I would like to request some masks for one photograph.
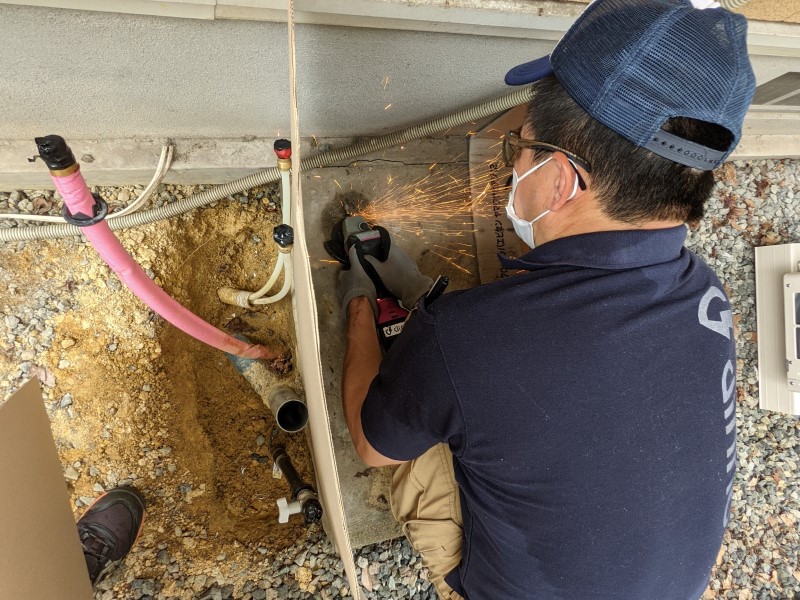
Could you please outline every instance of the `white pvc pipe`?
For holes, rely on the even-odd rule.
[[[291,283],[291,263],[287,253],[281,252],[279,256],[274,269],[266,284],[259,290],[249,295],[248,300],[250,304],[257,305],[269,304],[275,302],[285,297],[289,290]],[[280,174],[282,186],[282,198],[281,207],[283,224],[291,225],[291,206],[290,197],[291,191],[289,171],[281,170]],[[267,298],[262,298],[270,291],[277,281],[283,269],[284,275],[284,282],[282,287],[277,294]]]
[[[282,212],[283,222],[286,224],[291,225],[291,204],[290,199],[291,195],[290,172],[281,170],[282,196]]]
[[[290,289],[292,281],[292,265],[291,260],[284,260],[284,281],[281,290],[275,295],[250,301],[251,304],[256,305],[261,305],[274,303],[282,299],[286,296]],[[283,254],[281,256],[289,256]]]
[[[264,286],[258,291],[253,293],[248,296],[248,301],[253,302],[267,294],[270,291],[277,281],[280,275],[286,256],[287,255],[280,252],[274,269],[270,277]]]

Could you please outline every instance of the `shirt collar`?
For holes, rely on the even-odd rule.
[[[528,270],[554,265],[567,265],[590,268],[616,270],[638,268],[670,261],[679,257],[687,234],[686,226],[681,225],[676,227],[652,230],[634,230],[595,232],[561,238],[542,244],[519,258],[514,259],[498,254],[502,266],[506,268]]]

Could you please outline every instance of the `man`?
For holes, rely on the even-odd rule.
[[[507,211],[517,233],[533,249],[519,259],[500,258],[504,265],[519,275],[466,291],[447,294],[431,306],[419,300],[429,282],[397,247],[384,262],[368,258],[393,294],[417,309],[382,362],[374,327],[374,289],[358,263],[340,275],[340,293],[348,318],[348,345],[344,368],[343,407],[357,452],[369,466],[398,464],[392,479],[392,510],[427,566],[440,597],[448,599],[572,599],[645,600],[698,598],[706,588],[727,521],[735,466],[735,357],[730,307],[720,282],[703,261],[683,247],[686,222],[699,219],[714,182],[711,170],[723,162],[737,144],[755,85],[746,50],[744,18],[718,8],[697,10],[686,0],[595,0],[547,58],[515,67],[505,76],[508,84],[534,84],[534,96],[520,131],[506,134],[504,151],[514,173]]]

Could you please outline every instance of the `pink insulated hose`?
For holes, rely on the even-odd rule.
[[[100,219],[97,223],[82,227],[82,232],[104,260],[113,270],[124,284],[144,303],[163,318],[186,333],[203,342],[224,352],[245,358],[270,360],[279,358],[279,354],[264,345],[251,344],[237,339],[216,328],[184,307],[155,284],[127,252],[104,220]],[[70,214],[74,217],[88,218],[94,215],[96,203],[79,169],[70,174],[61,176],[51,170],[51,177],[63,199]]]

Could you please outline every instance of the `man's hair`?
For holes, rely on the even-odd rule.
[[[653,220],[693,222],[702,218],[705,204],[714,186],[714,172],[696,169],[676,163],[635,145],[590,116],[570,97],[554,76],[549,76],[533,84],[534,95],[528,108],[526,121],[536,140],[559,146],[586,160],[591,167],[591,185],[605,216],[631,225]],[[684,117],[676,117],[668,120],[662,129],[681,137],[717,150],[726,150],[734,138],[731,132],[718,125]]]

